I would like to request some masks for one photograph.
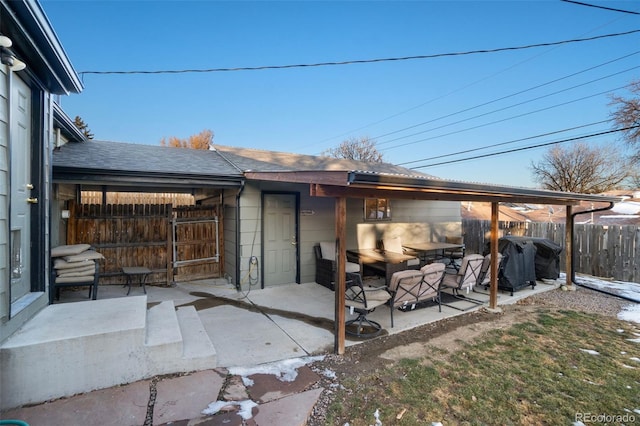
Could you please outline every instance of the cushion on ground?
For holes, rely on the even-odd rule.
[[[60,257],[73,255],[81,253],[87,250],[91,247],[89,244],[76,244],[74,245],[64,245],[56,247],[51,249],[51,257]]]
[[[77,262],[86,260],[97,259],[104,259],[103,255],[93,250],[88,250],[81,253],[69,256],[65,256],[64,259],[68,262]]]

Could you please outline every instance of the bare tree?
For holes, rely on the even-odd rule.
[[[213,141],[214,133],[210,130],[204,130],[197,135],[193,135],[186,139],[182,139],[175,137],[170,137],[167,141],[164,137],[159,143],[164,146],[195,149],[208,150]]]
[[[348,159],[372,163],[379,163],[383,162],[383,155],[377,149],[374,141],[367,137],[354,138],[356,137],[343,141],[337,148],[331,148],[322,152],[322,155],[331,156],[331,157]]]
[[[620,96],[611,96],[611,100],[610,105],[616,106],[611,115],[617,128],[622,129],[622,133],[626,142],[634,150],[633,157],[636,161],[640,160],[640,79],[632,82],[628,87],[633,97],[628,98],[624,98]]]
[[[93,139],[94,135],[91,131],[88,126],[83,120],[80,116],[76,116],[74,120],[74,123],[76,127],[80,130],[87,139]]]
[[[582,143],[577,143],[568,148],[556,146],[549,149],[544,155],[542,161],[536,163],[532,162],[531,166],[534,176],[534,180],[541,184],[544,189],[579,193],[594,194],[617,188],[626,179],[632,176],[633,169],[630,162],[621,155],[615,145],[611,144],[592,148]]]

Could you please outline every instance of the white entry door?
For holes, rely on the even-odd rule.
[[[264,213],[263,217],[264,225],[264,266],[263,264],[265,286],[272,285],[292,283],[296,282],[297,270],[297,246],[296,223],[296,196],[292,194],[264,194]]]
[[[11,131],[10,144],[11,160],[10,164],[11,192],[10,217],[11,235],[10,247],[11,251],[11,301],[13,302],[28,293],[31,287],[31,269],[30,246],[31,206],[29,202],[31,187],[31,160],[32,156],[31,137],[31,90],[23,81],[14,74],[12,79],[11,108]]]

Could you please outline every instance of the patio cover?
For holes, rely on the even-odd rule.
[[[567,232],[565,238],[567,271],[573,271],[572,256],[573,230],[574,217],[573,206],[579,205],[581,201],[590,202],[602,209],[612,208],[616,202],[623,201],[620,197],[572,193],[526,188],[446,180],[424,175],[378,173],[374,170],[368,171],[348,170],[312,171],[264,171],[246,170],[244,174],[248,180],[260,180],[305,183],[309,184],[310,195],[314,196],[335,198],[336,236],[338,250],[337,259],[346,259],[346,198],[379,198],[425,200],[468,201],[492,202],[491,229],[491,247],[492,259],[498,259],[498,207],[500,202],[566,205],[566,226]],[[337,266],[337,275],[335,297],[336,333],[335,352],[339,354],[344,353],[345,345],[344,325],[345,319],[344,291],[345,287],[345,262],[340,260]],[[497,266],[494,260],[491,265],[491,274],[492,278],[489,309],[497,309]],[[572,288],[572,273],[567,273],[567,287]]]

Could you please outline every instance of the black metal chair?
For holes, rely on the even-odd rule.
[[[445,236],[445,242],[450,244],[454,244],[461,245],[461,248],[449,249],[445,249],[443,255],[448,261],[447,266],[451,267],[457,271],[460,267],[458,263],[459,261],[460,263],[465,254],[464,238],[461,236]]]
[[[388,292],[385,287],[364,287],[360,274],[356,273],[347,273],[346,281],[345,304],[351,311],[358,314],[356,318],[345,322],[346,330],[347,334],[358,337],[374,337],[380,334],[382,327],[379,323],[367,318],[367,314],[371,313],[378,307],[387,303],[392,296]]]

